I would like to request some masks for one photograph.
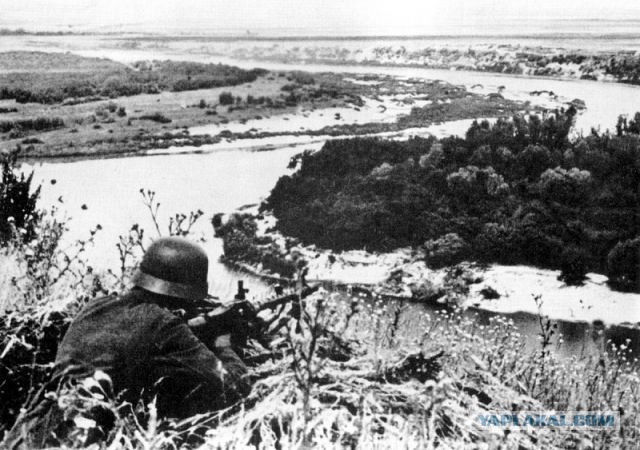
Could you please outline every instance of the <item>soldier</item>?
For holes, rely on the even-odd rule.
[[[211,335],[199,339],[182,319],[173,314],[172,310],[188,308],[189,303],[204,299],[208,294],[208,259],[206,253],[198,246],[182,238],[159,238],[149,247],[133,279],[133,288],[120,297],[112,296],[95,299],[88,303],[74,320],[59,346],[54,379],[79,380],[93,375],[97,369],[110,376],[114,393],[134,404],[155,397],[159,414],[166,417],[184,417],[221,408],[237,400],[249,391],[246,367],[230,346],[230,335],[223,330],[211,330]],[[29,417],[22,417],[8,436],[29,448],[34,444],[47,444],[49,437],[40,430],[35,437],[28,437]]]

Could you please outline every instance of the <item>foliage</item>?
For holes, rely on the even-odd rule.
[[[453,94],[448,102],[436,100],[425,106],[412,108],[408,115],[400,117],[399,122],[400,126],[408,128],[418,126],[424,126],[425,123],[439,123],[464,117],[470,117],[468,118],[494,116],[498,110],[503,114],[514,114],[522,110],[522,104],[514,101],[501,99],[493,99],[489,102],[483,95],[469,94],[463,97],[457,97],[455,92]]]
[[[226,91],[219,94],[219,103],[222,105],[233,105],[234,101],[234,97],[232,93],[230,92],[226,92]]]
[[[38,117],[34,119],[30,118],[26,119],[6,120],[0,121],[0,133],[5,133],[13,131],[19,132],[38,131],[44,131],[64,127],[64,121],[58,117]]]
[[[581,170],[575,167],[567,171],[559,166],[554,169],[547,169],[540,177],[540,186],[542,194],[547,201],[554,201],[569,205],[573,205],[578,206],[583,201],[588,198],[591,176],[590,172],[586,170]]]
[[[143,449],[206,445],[224,449],[260,446],[264,448],[303,447],[396,448],[400,444],[412,448],[466,448],[470,446],[548,448],[587,444],[595,448],[632,448],[638,439],[637,363],[622,346],[590,356],[576,356],[568,360],[557,359],[551,349],[554,324],[541,317],[542,346],[532,352],[525,351],[524,342],[512,322],[498,316],[487,325],[479,326],[477,320],[456,310],[433,313],[377,298],[369,300],[322,292],[300,304],[298,313],[285,315],[283,325],[266,357],[251,365],[252,391],[248,399],[223,411],[193,417],[178,422],[159,417],[154,405],[127,404],[112,395],[107,375],[99,372],[74,387],[63,385],[48,397],[70,422],[60,446],[67,448],[85,447],[100,437],[105,448]],[[36,239],[23,243],[17,242],[0,249],[0,304],[5,312],[0,323],[0,377],[0,400],[5,407],[0,416],[0,435],[10,427],[20,407],[27,405],[48,379],[58,343],[69,322],[87,299],[119,285],[115,278],[95,273],[81,255],[90,238],[63,251],[58,244],[67,224],[54,213],[42,215]],[[522,429],[499,435],[478,425],[473,418],[491,410],[624,410],[620,432],[591,433],[562,429],[550,434],[541,429]],[[239,214],[216,231],[226,234],[238,232],[260,242],[255,222]],[[448,270],[446,278],[451,295],[463,293],[473,281],[463,265]],[[170,233],[187,234],[200,213],[176,215]],[[134,225],[135,233],[121,240],[123,253],[127,258],[133,246],[142,245],[144,232]],[[141,191],[160,235],[157,217],[159,206],[154,191]],[[108,416],[111,429],[97,435],[99,420]]]
[[[640,280],[640,236],[636,238],[618,242],[608,255],[608,273],[610,280],[613,285],[623,289],[633,290],[639,288]]]
[[[172,120],[161,113],[160,112],[156,112],[156,113],[144,115],[139,116],[138,119],[143,120],[150,120],[159,123],[168,123],[172,122]]]
[[[243,263],[261,267],[261,271],[266,271],[284,278],[293,278],[302,267],[302,261],[297,261],[285,252],[268,237],[258,235],[255,217],[251,214],[233,213],[224,224],[214,225],[216,235],[222,238],[223,244],[224,260],[234,263]]]
[[[297,447],[342,448],[446,448],[498,447],[513,448],[564,448],[585,445],[598,449],[633,446],[638,431],[632,414],[626,408],[638,409],[624,389],[638,389],[633,363],[624,349],[613,348],[610,353],[561,361],[550,350],[551,341],[532,352],[525,351],[522,339],[512,322],[500,317],[492,318],[488,325],[478,327],[474,318],[464,318],[460,312],[430,314],[379,300],[342,302],[334,295],[319,296],[306,304],[301,327],[296,330],[296,320],[289,326],[291,353],[283,353],[284,361],[255,368],[258,380],[248,400],[252,407],[222,420],[216,428],[209,431],[208,443],[225,449],[257,444],[265,448]],[[497,435],[473,422],[476,415],[498,410],[570,410],[575,409],[616,410],[622,406],[625,411],[623,433],[593,433],[562,429],[550,434],[534,428],[512,430]],[[418,356],[444,354],[438,368],[422,377],[406,369]],[[336,339],[356,343],[355,351],[340,351],[346,359],[335,360],[323,353]],[[541,334],[550,339],[556,325],[541,317]],[[427,330],[416,339],[416,329]],[[313,376],[306,376],[309,367]]]
[[[589,271],[617,273],[608,269],[607,257],[616,244],[637,235],[640,174],[640,136],[630,132],[620,136],[593,134],[570,141],[568,135],[575,111],[566,111],[540,117],[534,115],[472,124],[464,139],[453,137],[440,140],[415,138],[402,142],[366,138],[329,141],[319,152],[300,154],[294,161],[299,171],[279,179],[263,207],[274,212],[280,231],[303,242],[335,250],[356,249],[387,251],[406,246],[419,248],[426,242],[433,244],[447,234],[455,234],[468,245],[465,258],[486,263],[530,264],[553,269],[565,269],[562,276],[572,283]],[[586,257],[580,262],[576,258],[576,252]],[[630,274],[620,277],[633,281]]]
[[[561,273],[559,279],[569,285],[580,285],[584,283],[590,262],[590,255],[582,249],[572,246],[562,250],[560,266]]]
[[[265,71],[257,69],[248,71],[235,67],[218,64],[208,64],[170,61],[138,62],[129,67],[106,59],[88,58],[70,54],[54,54],[38,52],[9,52],[0,59],[11,59],[13,69],[0,75],[0,99],[14,99],[21,104],[30,102],[52,104],[62,102],[67,99],[101,96],[112,98],[165,91],[180,91],[202,89],[234,85],[253,81]]]
[[[27,176],[23,173],[18,174],[16,164],[19,151],[19,147],[15,152],[0,155],[0,162],[2,169],[2,179],[0,185],[0,245],[4,244],[18,235],[20,239],[27,241],[34,238],[35,230],[39,220],[39,216],[36,205],[40,192],[39,186],[32,190],[33,172]]]
[[[467,243],[455,233],[449,233],[437,239],[432,239],[424,243],[427,263],[430,266],[435,268],[452,265],[460,262],[469,254],[469,247]]]

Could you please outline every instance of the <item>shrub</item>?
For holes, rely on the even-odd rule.
[[[480,169],[475,166],[466,166],[447,176],[447,183],[453,194],[457,198],[468,200],[505,195],[509,190],[509,186],[505,183],[504,178],[491,167]]]
[[[550,152],[546,147],[534,145],[530,145],[521,152],[516,155],[516,160],[520,174],[520,176],[533,180],[537,179],[545,170],[553,165]]]
[[[64,127],[64,121],[58,117],[38,117],[34,119],[24,119],[0,121],[0,133],[6,133],[14,130],[17,131],[44,131]]]
[[[517,116],[494,126],[482,123],[471,127],[468,138],[416,139],[400,142],[361,138],[330,141],[320,150],[292,160],[291,168],[300,167],[296,173],[282,177],[273,189],[265,205],[278,219],[278,229],[287,235],[299,238],[302,242],[336,250],[359,249],[386,251],[405,246],[419,247],[448,233],[455,233],[472,245],[470,255],[485,263],[525,264],[561,270],[562,253],[570,245],[577,246],[593,257],[588,259],[589,271],[606,271],[607,255],[618,241],[637,235],[637,217],[631,212],[636,210],[640,197],[637,187],[640,183],[640,136],[591,135],[557,147],[558,139],[563,140],[565,122],[530,117],[526,120]],[[572,263],[568,261],[567,278],[572,281]]]
[[[484,299],[491,300],[497,299],[501,297],[500,293],[490,286],[486,286],[478,292],[481,294]]]
[[[515,238],[515,229],[505,224],[500,224],[493,222],[489,222],[484,224],[481,231],[475,238],[473,242],[474,253],[477,259],[481,262],[496,262],[506,264],[511,264],[520,262],[521,255],[517,245],[517,241]]]
[[[434,240],[429,240],[424,244],[426,255],[426,260],[428,265],[435,268],[452,265],[461,262],[464,258],[468,256],[469,250],[468,244],[456,233],[450,233]]]
[[[576,205],[587,200],[587,196],[591,181],[591,175],[588,171],[575,168],[567,170],[557,166],[555,169],[548,169],[541,174],[539,184],[543,196],[549,201],[555,201],[572,205]]]
[[[610,252],[607,259],[608,271],[609,280],[611,284],[618,288],[626,290],[634,290],[640,293],[640,236],[633,239],[629,239],[618,243]]]
[[[138,62],[131,67],[105,59],[82,57],[70,54],[50,54],[39,52],[18,52],[18,57],[23,67],[29,67],[22,72],[16,71],[0,74],[0,99],[14,99],[20,103],[34,102],[51,104],[71,100],[71,104],[95,100],[95,96],[104,96],[112,98],[146,93],[150,94],[168,90],[175,91],[206,89],[222,86],[229,86],[253,81],[265,71],[258,69],[249,71],[225,65],[170,61]],[[17,65],[12,60],[8,65]]]
[[[575,246],[571,246],[565,249],[564,249],[561,255],[560,267],[561,273],[558,279],[569,285],[582,285],[586,277],[590,263],[591,257],[585,250]]]
[[[141,120],[150,120],[159,123],[169,123],[173,120],[169,118],[158,112],[155,113],[139,116],[140,121]]]
[[[17,233],[22,240],[29,240],[33,238],[35,228],[39,219],[39,214],[36,208],[36,203],[40,193],[40,185],[32,191],[32,184],[33,172],[27,176],[23,173],[17,174],[16,163],[19,149],[7,155],[0,155],[0,162],[2,169],[2,178],[0,186],[0,244],[4,244]]]
[[[223,92],[219,95],[219,103],[222,105],[233,105],[234,101],[234,97],[232,93],[230,92],[225,92],[227,91]]]
[[[301,85],[308,85],[315,84],[315,80],[312,74],[306,72],[296,71],[292,72],[290,76],[293,81]]]

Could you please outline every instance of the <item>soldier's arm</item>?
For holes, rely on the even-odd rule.
[[[232,348],[229,335],[225,335],[216,337],[212,350],[215,354],[222,362],[223,366],[230,376],[234,383],[234,389],[241,395],[247,395],[250,391],[250,385],[248,377],[248,370],[246,365],[238,355]]]
[[[195,336],[184,322],[173,317],[164,321],[155,334],[154,353],[152,360],[152,378],[159,381],[159,408],[166,409],[168,415],[184,416],[219,408],[237,400],[242,393],[238,392],[236,374],[225,369],[224,363]]]

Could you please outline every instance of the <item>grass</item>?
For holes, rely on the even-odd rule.
[[[87,382],[78,388],[59,392],[59,401],[77,426],[64,445],[80,448],[94,425],[90,410],[98,404],[112,412],[117,421],[106,442],[112,448],[141,449],[178,447],[186,442],[205,448],[374,448],[595,448],[634,448],[639,437],[638,411],[640,386],[636,360],[623,346],[594,356],[558,360],[549,349],[549,337],[554,325],[540,317],[541,346],[533,353],[524,352],[524,341],[511,321],[498,317],[485,326],[457,311],[429,313],[394,302],[322,291],[307,301],[301,320],[289,319],[275,341],[273,359],[252,366],[251,375],[255,383],[251,394],[243,403],[219,412],[175,422],[156,417],[154,405],[124,405],[100,393],[99,382]],[[14,371],[9,379],[23,391],[7,391],[7,386],[0,387],[2,399],[27,400],[46,379],[60,334],[84,301],[101,290],[119,289],[120,281],[105,274],[86,274],[81,256],[69,266],[61,250],[34,255],[35,246],[28,244],[24,247],[9,246],[0,253],[0,267],[11,269],[0,273],[0,303],[6,312],[0,334],[0,349],[3,370]],[[480,427],[476,415],[494,411],[523,411],[528,410],[612,410],[621,412],[622,428],[616,432],[534,429],[504,431]],[[419,353],[433,359],[437,364],[415,364]],[[17,409],[5,409],[4,426],[8,426]]]
[[[73,96],[59,103],[19,103],[14,100],[0,100],[1,122],[6,125],[8,133],[0,133],[0,147],[12,149],[26,138],[38,136],[39,142],[23,146],[23,155],[27,157],[66,157],[119,155],[139,153],[152,149],[189,145],[198,146],[217,142],[221,139],[257,138],[280,135],[346,135],[397,131],[407,127],[424,126],[441,119],[475,117],[481,112],[494,116],[519,105],[475,97],[469,101],[465,89],[440,82],[426,83],[422,80],[401,80],[388,76],[378,76],[376,85],[362,85],[349,81],[344,74],[324,73],[311,75],[300,72],[267,73],[250,82],[223,87],[213,87],[196,81],[205,75],[195,69],[209,66],[199,64],[192,69],[190,63],[158,63],[150,69],[141,63],[136,66],[139,72],[168,71],[176,79],[192,77],[194,90],[182,90],[185,86],[164,87],[160,82],[157,90],[114,91],[119,97],[111,99],[104,95],[95,95],[93,81],[87,83],[77,77],[132,69],[105,59],[84,58],[70,54],[27,53],[24,61],[19,61],[21,53],[0,53],[0,86],[4,77],[22,77],[23,86],[28,91],[43,86],[57,86],[49,81],[37,81],[36,77],[54,77],[69,84],[69,92],[89,87],[86,96]],[[252,131],[224,135],[226,124],[282,114],[295,114],[327,107],[361,107],[364,98],[379,99],[381,94],[441,101],[453,98],[453,103],[439,103],[428,111],[417,108],[397,123],[359,123],[329,125],[320,130],[298,130],[292,123],[292,129],[286,132]],[[16,128],[14,124],[37,118],[59,119],[64,127],[48,130],[34,130],[27,127]],[[212,124],[220,127],[208,137],[188,136],[183,133],[185,128]],[[158,121],[136,119],[143,117],[156,117],[159,113],[166,119]],[[471,114],[464,112],[468,102],[475,106]],[[65,75],[66,66],[74,69],[74,76]],[[290,90],[281,90],[288,85]]]
[[[247,71],[234,67],[217,64],[206,64],[187,62],[155,61],[151,63],[143,62],[129,66],[102,58],[88,58],[67,53],[19,52],[0,53],[0,99],[14,99],[20,103],[34,103],[56,104],[68,99],[80,99],[98,96],[115,97],[167,91],[183,91],[235,85],[253,81],[265,71],[256,70]]]

